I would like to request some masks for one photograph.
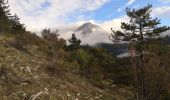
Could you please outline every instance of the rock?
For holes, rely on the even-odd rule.
[[[44,88],[44,93],[47,94],[48,94],[48,91],[50,91],[46,88]]]
[[[4,95],[3,98],[3,100],[8,100],[8,97]]]
[[[35,80],[36,79],[40,78],[38,76],[34,76]]]
[[[14,63],[13,64],[12,62],[11,67],[14,67]]]
[[[29,84],[25,82],[26,83],[21,83],[21,85],[25,85],[23,86],[29,85]]]
[[[77,96],[80,96],[81,93],[78,93]]]
[[[30,72],[28,73],[32,74],[31,71],[30,67],[28,65],[25,69],[25,72]]]
[[[42,67],[38,65],[37,67],[36,65],[36,68],[40,68]]]
[[[75,100],[80,100],[77,98],[75,98]]]
[[[99,99],[101,97],[95,97],[95,99]]]
[[[90,98],[90,100],[95,100],[92,98]]]
[[[112,87],[114,88],[118,87],[114,84],[112,84]]]
[[[99,97],[103,97],[103,95],[99,95]]]
[[[23,71],[24,69],[24,67],[20,67],[20,70]]]
[[[23,93],[22,96],[25,97],[26,97],[26,93]]]
[[[67,95],[69,98],[71,96],[68,92]]]

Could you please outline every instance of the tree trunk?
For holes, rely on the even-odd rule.
[[[139,67],[138,71],[139,69],[138,73],[139,71],[139,77],[138,78],[139,82],[138,86],[139,85],[138,87],[140,88],[137,88],[141,90],[138,90],[138,100],[146,100],[144,99],[145,97],[145,87],[144,86],[145,82],[144,84],[145,79],[143,65],[141,64],[145,64],[144,63],[143,59],[144,60],[143,50],[144,52],[143,44],[144,46],[143,39],[143,34],[141,22],[140,20],[140,27],[139,32],[140,30],[140,35],[141,41],[140,39],[140,44],[139,44],[141,48],[140,49],[139,51],[140,55],[140,62],[138,66]]]

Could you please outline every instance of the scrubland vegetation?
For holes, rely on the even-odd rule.
[[[130,56],[125,58],[117,58],[116,56],[104,49],[81,45],[81,40],[78,39],[74,33],[68,41],[71,43],[67,45],[65,40],[59,37],[58,31],[53,31],[49,29],[45,29],[41,31],[42,37],[38,36],[34,33],[30,32],[25,29],[24,24],[21,24],[17,15],[11,15],[5,0],[0,0],[0,99],[3,100],[170,100],[170,46],[168,37],[159,37],[159,33],[166,31],[170,29],[169,26],[157,27],[161,22],[157,19],[151,19],[150,14],[151,4],[145,7],[137,10],[132,10],[128,8],[126,11],[129,18],[131,19],[129,23],[122,23],[122,28],[125,32],[111,30],[113,33],[110,38],[113,42],[113,45],[117,44],[121,41],[129,41],[128,48]]]

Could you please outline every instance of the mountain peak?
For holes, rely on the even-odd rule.
[[[77,31],[75,32],[79,32],[85,35],[89,34],[95,31],[100,31],[103,29],[99,26],[91,23],[91,22],[87,22],[83,24],[75,30]]]

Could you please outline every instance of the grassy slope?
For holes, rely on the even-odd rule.
[[[11,41],[14,39],[5,36],[1,36],[0,39],[0,98],[6,100],[60,100],[115,100],[125,100],[132,95],[126,88],[120,89],[122,88],[106,89],[102,90],[98,88],[93,86],[84,79],[78,76],[71,73],[65,73],[56,77],[52,77],[48,75],[48,74],[44,72],[43,65],[44,61],[43,61],[41,52],[37,50],[36,46],[31,46],[31,49],[29,49],[29,53],[24,52],[16,50],[15,48],[10,45],[9,46],[9,41]]]

